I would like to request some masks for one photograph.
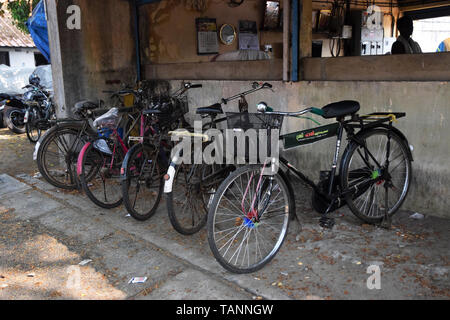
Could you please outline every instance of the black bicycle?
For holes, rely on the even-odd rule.
[[[219,185],[236,167],[235,165],[219,164],[198,164],[194,158],[194,143],[193,143],[189,161],[179,161],[183,156],[182,150],[178,151],[174,150],[170,165],[165,176],[164,192],[166,196],[166,200],[169,218],[174,229],[178,232],[185,235],[190,235],[194,234],[203,228],[206,224],[208,209]],[[238,99],[239,111],[245,115],[248,111],[248,104],[245,97],[250,94],[263,89],[270,89],[273,87],[268,83],[260,83],[254,82],[251,89],[233,96],[221,100],[221,103],[217,103],[207,107],[197,108],[196,113],[206,120],[202,128],[204,130],[213,129],[217,129],[217,124],[226,121],[228,117],[216,118],[223,113],[222,106],[229,102]],[[201,152],[213,142],[205,135],[198,136],[192,132],[185,131],[183,132],[176,132],[172,134],[186,135],[193,139],[203,139],[202,148]]]
[[[138,142],[127,153],[124,159],[121,170],[122,188],[122,193],[125,207],[132,217],[141,221],[147,220],[154,215],[159,205],[163,190],[163,176],[167,170],[172,146],[168,132],[188,125],[184,117],[188,111],[188,102],[185,94],[189,89],[202,88],[201,84],[184,83],[180,89],[165,97],[155,97],[150,103],[150,107],[142,112],[141,131],[140,136],[130,136],[129,138]]]
[[[91,126],[91,122],[108,111],[101,100],[97,102],[85,100],[77,102],[74,106],[73,111],[76,118],[68,118],[64,119],[50,120],[51,128],[42,136],[36,145],[33,157],[37,162],[38,169],[44,178],[51,184],[59,188],[71,190],[81,187],[77,175],[77,163],[80,152],[85,144],[91,141],[98,139],[100,134]],[[135,131],[139,132],[140,119],[137,115],[144,107],[142,103],[136,97],[140,95],[140,90],[136,91],[131,89],[124,89],[112,94],[112,98],[131,95],[135,97],[133,107],[127,107],[119,108],[120,112],[126,113],[126,118],[123,122],[123,135],[124,141],[128,141],[127,137]],[[91,176],[85,175],[85,179],[89,180]]]
[[[208,238],[210,247],[217,261],[226,269],[235,273],[249,273],[259,270],[273,258],[281,247],[287,233],[290,216],[295,214],[295,203],[291,183],[284,172],[289,172],[312,187],[314,208],[322,214],[320,221],[322,227],[333,228],[334,219],[329,217],[329,213],[346,204],[357,217],[368,223],[381,223],[386,226],[390,225],[390,218],[400,207],[405,199],[409,189],[412,173],[411,164],[412,156],[407,139],[393,124],[399,118],[404,117],[406,113],[374,113],[362,116],[357,115],[361,105],[355,101],[343,101],[327,105],[321,109],[310,108],[297,112],[275,112],[264,103],[258,105],[258,113],[245,116],[228,114],[229,127],[236,128],[277,129],[281,128],[284,116],[301,117],[307,113],[313,113],[327,119],[336,118],[336,122],[331,124],[280,136],[284,143],[285,150],[332,137],[337,137],[335,152],[331,169],[321,173],[321,180],[317,185],[281,156],[279,159],[280,170],[275,170],[273,159],[260,159],[259,164],[247,165],[239,168],[228,176],[218,188],[208,214]],[[344,131],[347,135],[348,144],[340,161],[339,174],[337,170],[340,150]]]

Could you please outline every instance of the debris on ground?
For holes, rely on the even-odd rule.
[[[88,263],[92,262],[92,259],[86,259],[82,261],[78,264],[82,266],[89,264]]]
[[[134,283],[132,284],[141,283],[145,283],[147,279],[147,277],[133,277],[133,279],[132,277],[128,283]]]
[[[39,172],[38,172],[34,174],[33,177],[34,178],[38,179],[42,178],[42,174]]]
[[[420,220],[424,218],[424,215],[416,212],[416,213],[413,214],[408,217],[412,219]]]

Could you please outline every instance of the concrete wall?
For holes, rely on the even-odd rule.
[[[133,25],[134,21],[131,14],[131,7],[127,1],[107,0],[58,0],[56,7],[58,19],[57,23],[59,31],[59,40],[61,51],[61,63],[53,67],[62,68],[61,72],[64,86],[66,106],[60,108],[61,114],[67,113],[76,101],[83,99],[96,99],[101,98],[105,99],[109,96],[101,92],[105,90],[111,90],[119,88],[116,82],[120,81],[130,84],[134,84],[136,80],[135,46],[134,42]],[[67,20],[70,15],[66,13],[68,6],[73,4],[79,6],[81,10],[81,30],[71,30],[67,28]],[[53,6],[49,4],[49,10]]]
[[[361,104],[361,114],[379,111],[405,111],[407,116],[395,124],[406,136],[414,148],[413,177],[411,189],[403,208],[437,216],[450,218],[450,165],[450,141],[447,134],[450,129],[450,84],[446,82],[359,82],[355,81],[337,82],[311,82],[285,83],[277,81],[273,82],[275,92],[265,91],[256,93],[248,97],[250,112],[255,112],[256,103],[263,100],[278,110],[294,111],[309,106],[321,107],[331,102],[347,99],[358,100]],[[331,139],[291,150],[285,155],[311,178],[318,179],[319,170],[328,170],[331,164],[335,140]],[[189,91],[189,100],[191,112],[197,107],[204,106],[217,102],[220,98],[230,96],[249,88],[251,83],[247,81],[200,81],[204,85],[202,89],[197,89]],[[312,122],[305,120],[291,119],[285,123],[283,132],[297,131],[315,126]],[[237,103],[226,105],[225,110],[237,111]],[[173,81],[173,86],[179,86],[180,81]],[[318,118],[321,123],[329,122]],[[191,114],[190,120],[196,117]]]
[[[302,61],[304,80],[341,80],[345,81],[354,80],[381,81],[435,81],[437,80],[446,81],[450,80],[450,52],[443,52],[441,53],[413,54],[374,56],[352,57],[326,58],[307,58]]]

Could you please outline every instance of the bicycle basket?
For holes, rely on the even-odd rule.
[[[280,129],[284,118],[282,115],[278,115],[258,113],[242,113],[226,112],[228,129],[240,129],[244,131],[251,129],[260,130],[271,129]],[[227,141],[227,148],[229,143],[234,144],[234,153],[239,159],[243,154],[246,160],[251,162],[255,155],[259,160],[261,162],[265,161],[265,158],[260,158],[261,154],[260,151],[263,143],[258,135],[253,137],[250,135],[249,137],[239,140],[233,142]],[[273,155],[271,132],[270,130],[267,133],[266,147],[262,150],[266,150],[266,156]],[[253,158],[249,155],[253,154]]]
[[[94,127],[98,129],[104,128],[113,129],[117,128],[120,122],[121,118],[121,116],[120,116],[117,108],[113,108],[108,111],[108,112],[101,116],[96,119],[93,123]]]
[[[259,113],[245,113],[227,112],[227,123],[228,129],[241,129],[245,130],[252,129],[279,129],[281,128],[284,116],[280,115],[269,114]]]

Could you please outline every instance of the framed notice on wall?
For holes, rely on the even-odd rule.
[[[197,52],[199,55],[216,54],[218,53],[218,43],[217,28],[216,19],[210,18],[196,18],[197,41],[198,43],[197,48]]]
[[[259,43],[257,31],[257,26],[256,21],[241,20],[239,23],[239,50],[259,50]]]

